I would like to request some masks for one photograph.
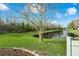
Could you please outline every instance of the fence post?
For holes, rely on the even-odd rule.
[[[72,37],[67,37],[67,56],[72,56]]]

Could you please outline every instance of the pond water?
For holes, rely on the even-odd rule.
[[[65,29],[64,31],[58,31],[46,33],[43,34],[43,38],[49,38],[50,39],[55,38],[59,38],[66,37],[68,33]],[[38,37],[38,35],[33,35],[36,37]]]
[[[68,31],[59,31],[55,32],[47,33],[43,34],[44,39],[45,38],[59,38],[66,37],[68,33],[66,32]]]

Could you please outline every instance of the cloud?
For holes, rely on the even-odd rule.
[[[57,20],[56,22],[55,20],[51,23],[56,24],[57,24]]]
[[[9,8],[4,4],[0,3],[0,10],[9,10]]]
[[[38,11],[36,7],[32,7],[32,5],[30,8],[33,13],[38,13]]]
[[[59,25],[58,21],[54,20],[52,22],[53,25],[58,26]]]
[[[75,15],[77,13],[77,9],[74,7],[70,7],[72,8],[68,8],[66,11],[65,16],[70,15]]]

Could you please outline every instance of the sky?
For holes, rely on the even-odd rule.
[[[61,24],[62,26],[66,26],[73,20],[75,20],[79,18],[79,4],[75,3],[52,3],[48,4],[48,12],[47,16],[53,16],[54,16],[53,19],[52,23]],[[22,15],[18,14],[19,13],[14,10],[14,9],[19,10],[23,10],[21,9],[25,8],[25,4],[19,3],[8,3],[6,4],[0,3],[0,17],[5,18],[9,15],[21,16]],[[20,21],[24,21],[21,19],[17,19],[17,21],[22,22]],[[38,11],[35,9],[32,11],[35,13]],[[50,18],[51,17],[49,17],[48,21]],[[53,14],[53,12],[54,12],[54,13]]]

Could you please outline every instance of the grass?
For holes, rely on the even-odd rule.
[[[69,33],[73,33],[79,36],[79,30],[69,30],[68,29]]]
[[[65,56],[66,54],[66,42],[65,38],[58,38],[48,39],[44,39],[43,42],[39,42],[38,39],[39,38],[33,37],[33,35],[38,33],[34,32],[28,32],[26,33],[10,33],[4,34],[0,34],[0,48],[11,48],[15,47],[20,48],[25,48],[30,50],[37,51],[43,54],[46,54],[52,56],[52,55],[55,56],[53,55],[58,56],[58,55]],[[45,32],[49,32],[51,31],[47,31]]]
[[[74,34],[74,40],[79,40],[79,30],[69,30],[69,34],[70,33]]]

